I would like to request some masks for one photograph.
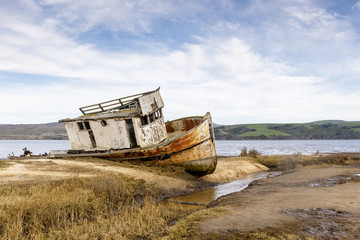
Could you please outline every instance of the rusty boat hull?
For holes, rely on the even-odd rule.
[[[96,157],[109,159],[119,161],[124,161],[139,160],[148,161],[154,164],[174,164],[183,166],[187,172],[196,175],[204,175],[213,173],[216,170],[217,160],[212,120],[209,112],[203,116],[197,117],[188,117],[166,122],[166,128],[168,136],[166,139],[158,144],[144,148],[139,147],[135,148],[118,150],[114,149],[103,151],[92,151],[70,150],[65,153],[50,153],[50,157],[56,158],[83,157]]]

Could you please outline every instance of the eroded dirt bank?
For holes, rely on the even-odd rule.
[[[226,196],[217,201],[213,206],[224,206],[229,209],[229,213],[203,221],[199,226],[204,235],[212,233],[218,234],[235,233],[239,234],[253,232],[267,232],[271,230],[277,232],[287,232],[302,237],[310,237],[316,239],[360,239],[360,166],[332,166],[329,167],[301,168],[275,178],[263,179],[253,183],[244,191]]]

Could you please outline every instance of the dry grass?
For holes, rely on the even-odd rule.
[[[210,208],[198,211],[191,214],[185,218],[180,221],[175,225],[170,228],[167,236],[163,238],[163,240],[184,239],[196,239],[203,235],[198,231],[199,226],[198,226],[201,221],[208,218],[218,216],[216,215],[223,214],[229,211],[227,210],[229,209],[222,207],[218,207],[214,208]]]
[[[180,207],[172,204],[165,205],[159,204],[157,200],[159,191],[156,187],[145,185],[143,181],[130,178],[120,175],[111,174],[89,178],[75,178],[67,180],[30,185],[19,185],[3,186],[0,190],[0,239],[151,239],[160,237],[165,235],[172,221],[184,215],[184,211]]]
[[[68,164],[70,165],[61,164],[57,164],[51,161],[41,162],[35,161],[34,161],[26,163],[28,164],[27,169],[34,170],[41,170],[49,172],[61,172],[78,174],[89,173],[94,173],[92,174],[100,173],[100,170],[87,166],[74,165]]]
[[[316,154],[312,155],[303,155],[300,153],[295,153],[291,155],[267,156],[262,156],[257,158],[253,160],[266,166],[274,170],[287,170],[294,169],[299,166],[323,165],[324,164],[337,165],[341,165],[354,164],[359,163],[359,157],[345,154],[334,154],[320,155]]]
[[[268,229],[258,230],[256,231],[247,233],[235,232],[224,234],[217,234],[213,233],[200,235],[199,237],[195,238],[196,239],[219,240],[217,239],[226,240],[239,240],[237,239],[246,240],[315,240],[312,238],[308,238],[290,233],[289,233],[287,229],[278,228],[274,229],[270,228]]]
[[[197,179],[197,178],[190,174],[186,172],[185,171],[184,167],[170,164],[157,164],[157,162],[153,162],[151,161],[147,162],[141,161],[120,161],[122,162],[118,162],[114,163],[119,165],[117,166],[120,166],[134,168],[142,170],[164,176],[175,177],[189,180],[193,180]],[[112,162],[109,160],[107,160],[107,162]]]
[[[156,164],[156,162],[150,161],[134,161],[136,160],[128,161],[114,161],[105,159],[97,158],[85,157],[83,158],[73,158],[73,160],[85,162],[89,162],[98,164],[100,163],[106,166],[113,166],[126,167],[138,169],[154,173],[165,176],[176,177],[184,179],[193,180],[198,179],[185,171],[184,168],[185,167],[168,164],[164,165]]]
[[[74,178],[65,180],[31,184],[0,186],[0,239],[299,239],[286,229],[270,229],[247,233],[234,232],[227,234],[204,234],[199,231],[199,223],[203,220],[226,212],[227,208],[210,208],[197,211],[190,214],[180,206],[172,203],[160,203],[160,196],[165,195],[155,186],[146,185],[143,180],[137,180],[118,174],[106,174],[88,178]],[[299,153],[288,156],[260,156],[256,158],[246,157],[236,157],[243,159],[259,162],[273,169],[291,169],[297,166],[306,166],[316,164],[346,164],[355,162],[359,163],[359,159],[345,155],[320,155],[304,156]],[[117,163],[100,159],[105,165],[129,166],[167,175],[184,175],[183,169],[172,166],[150,166],[143,165],[137,166],[130,163]],[[54,166],[50,161],[38,167],[49,167]],[[93,161],[91,158],[85,161]],[[190,174],[188,178],[194,178]],[[93,160],[98,163],[99,159]]]
[[[12,166],[13,164],[7,161],[1,161],[0,159],[0,168],[6,168]]]

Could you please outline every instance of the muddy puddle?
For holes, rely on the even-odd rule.
[[[211,202],[216,200],[221,197],[235,192],[239,192],[247,188],[251,182],[261,179],[266,178],[278,176],[283,173],[280,171],[272,171],[268,172],[260,172],[252,174],[243,179],[238,179],[228,183],[220,184],[208,189],[193,193],[189,195],[181,196],[174,197],[168,200],[180,204],[188,205],[189,207],[193,206],[195,208],[199,208],[208,206]]]
[[[316,236],[316,239],[359,239],[359,234],[358,236],[357,230],[352,228],[354,225],[358,224],[358,218],[349,213],[332,209],[324,208],[307,208],[303,209],[287,209],[282,212],[293,216],[300,220],[300,225],[303,225],[299,229],[308,235],[312,237]]]
[[[356,173],[358,174],[344,175],[340,176],[336,176],[325,179],[320,179],[316,181],[312,182],[307,185],[310,187],[330,187],[339,184],[344,184],[350,182],[359,182],[360,180],[360,174]]]

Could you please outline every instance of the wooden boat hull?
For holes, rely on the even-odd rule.
[[[137,148],[117,150],[97,151],[74,151],[70,150],[65,154],[50,154],[50,157],[58,158],[69,157],[98,157],[116,160],[138,160],[151,161],[155,164],[173,164],[185,166],[184,167],[186,171],[195,175],[203,175],[213,173],[216,168],[217,160],[212,120],[209,112],[204,117],[189,117],[167,122],[166,127],[168,134],[168,138],[164,141],[156,146],[145,148]]]

